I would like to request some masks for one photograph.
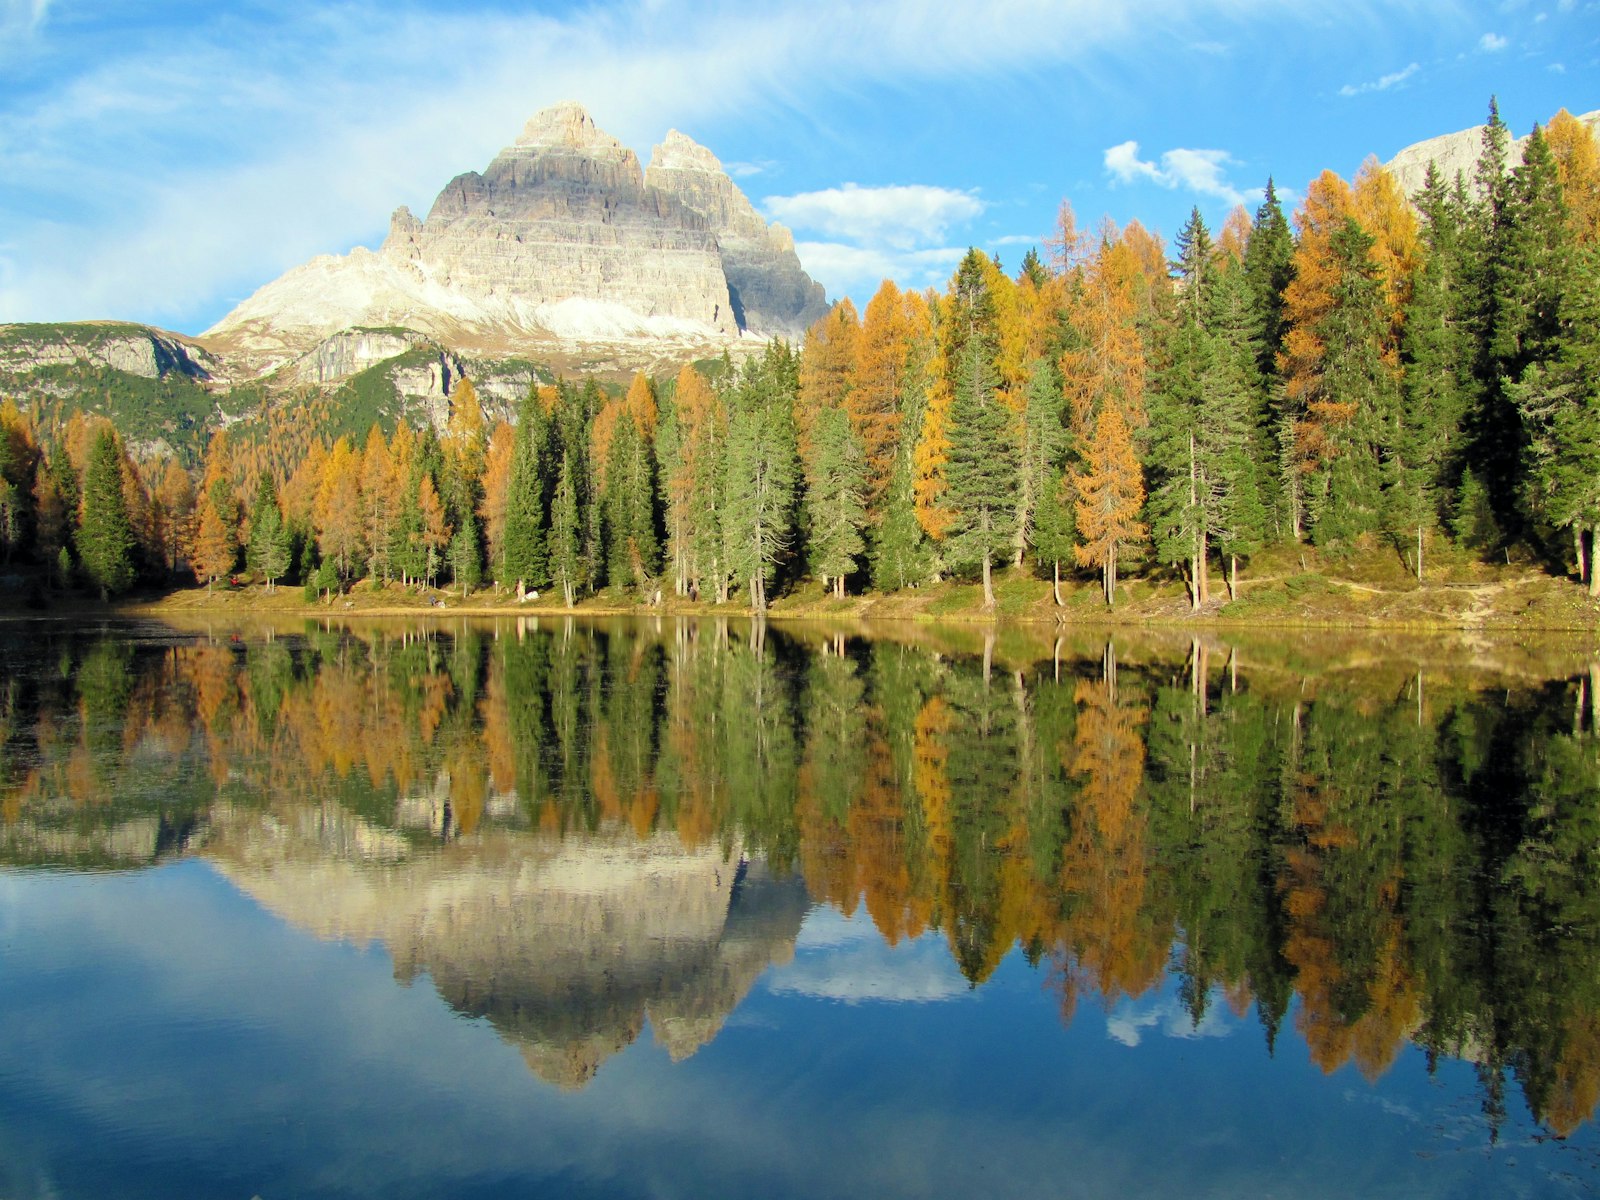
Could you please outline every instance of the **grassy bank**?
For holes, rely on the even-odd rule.
[[[818,584],[804,581],[773,602],[773,619],[818,619],[875,622],[1013,622],[1051,625],[1110,624],[1249,628],[1402,629],[1496,633],[1548,630],[1600,633],[1600,605],[1576,582],[1551,576],[1531,564],[1488,565],[1467,559],[1437,562],[1420,583],[1388,555],[1326,557],[1307,547],[1291,547],[1258,557],[1231,596],[1221,574],[1214,576],[1211,602],[1195,611],[1181,579],[1137,577],[1121,583],[1115,608],[1105,606],[1097,582],[1075,579],[1062,583],[1062,605],[1055,605],[1050,584],[1023,570],[1005,569],[996,576],[997,609],[985,612],[979,584],[948,581],[898,592],[832,597]],[[133,615],[217,614],[468,615],[560,614],[569,611],[550,592],[523,603],[507,592],[486,588],[471,593],[360,583],[334,598],[308,602],[299,587],[191,588],[125,600],[115,610]],[[743,604],[717,605],[668,597],[659,605],[641,604],[630,594],[608,592],[582,600],[574,611],[584,615],[749,615]],[[80,600],[56,611],[105,612],[103,607]]]

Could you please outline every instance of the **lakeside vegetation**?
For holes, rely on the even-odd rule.
[[[1434,597],[1413,619],[1473,624],[1500,601],[1456,611],[1435,584],[1503,590],[1573,577],[1600,595],[1593,559],[1600,507],[1600,152],[1590,131],[1563,111],[1530,137],[1520,165],[1509,167],[1509,134],[1492,109],[1474,179],[1431,177],[1413,207],[1374,161],[1350,183],[1327,171],[1311,183],[1290,225],[1270,181],[1254,217],[1239,208],[1214,237],[1196,211],[1170,249],[1136,222],[1082,234],[1066,204],[1047,262],[1031,252],[1014,277],[981,251],[968,252],[943,293],[906,293],[886,281],[862,313],[842,300],[794,348],[778,341],[742,365],[725,358],[609,393],[594,380],[534,386],[513,422],[487,423],[470,380],[457,382],[444,430],[395,423],[357,376],[344,389],[371,432],[333,437],[332,405],[276,411],[242,431],[218,430],[196,472],[173,460],[137,461],[129,447],[146,433],[79,412],[0,410],[0,557],[28,567],[43,603],[77,586],[105,597],[194,577],[210,590],[241,575],[321,600],[359,588],[485,588],[572,605],[735,605],[762,613],[937,590],[932,616],[970,608],[1005,615],[999,569],[1030,612],[1045,580],[1051,608],[1075,609],[1092,578],[1105,605],[1164,612],[1180,589],[1189,615],[1330,618],[1330,595],[1418,590]],[[1552,624],[1593,623],[1593,607],[1562,597]]]

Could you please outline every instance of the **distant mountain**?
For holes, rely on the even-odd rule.
[[[1452,181],[1459,172],[1470,182],[1482,150],[1482,138],[1485,126],[1479,125],[1465,130],[1428,139],[1402,149],[1385,165],[1407,196],[1415,195],[1423,189],[1429,163],[1435,163],[1444,179]],[[1513,141],[1508,149],[1508,165],[1514,167],[1520,163],[1527,140],[1526,136]],[[1600,135],[1600,109],[1576,118]]]
[[[674,130],[656,150],[646,171],[633,152],[599,129],[580,105],[569,103],[541,111],[483,172],[460,174],[442,190],[424,221],[402,206],[392,216],[389,235],[376,252],[359,247],[346,256],[321,256],[262,287],[200,339],[218,353],[265,373],[312,354],[322,342],[351,328],[404,330],[427,336],[453,349],[485,355],[513,353],[545,358],[612,346],[636,356],[650,347],[678,360],[720,350],[745,335],[797,337],[828,308],[822,287],[804,273],[787,229],[765,223],[708,150]]]

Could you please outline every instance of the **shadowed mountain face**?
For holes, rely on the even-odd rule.
[[[658,148],[647,172],[632,151],[598,128],[581,106],[565,104],[538,113],[484,171],[463,173],[444,187],[424,221],[401,207],[379,252],[358,248],[347,256],[318,258],[262,288],[207,333],[211,343],[255,357],[264,368],[297,356],[343,328],[400,326],[458,345],[487,350],[520,344],[646,342],[680,345],[725,343],[744,334],[796,336],[827,309],[822,288],[803,273],[787,230],[764,223],[710,152],[674,130]]]

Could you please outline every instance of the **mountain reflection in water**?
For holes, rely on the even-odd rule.
[[[1536,1120],[1563,1137],[1591,1119],[1600,1095],[1600,704],[1592,658],[1576,652],[1308,640],[1280,645],[1082,635],[1073,643],[934,631],[876,638],[721,621],[643,624],[522,621],[495,625],[307,627],[216,636],[145,626],[92,631],[47,624],[11,632],[0,645],[0,857],[13,867],[127,868],[196,855],[271,912],[321,938],[383,944],[404,982],[423,975],[458,1013],[486,1018],[544,1080],[579,1088],[648,1025],[676,1060],[707,1045],[770,965],[789,961],[810,904],[869,920],[890,947],[936,930],[966,981],[980,988],[1015,947],[1040,970],[1066,1020],[1087,997],[1112,1009],[1176,982],[1182,1018],[1199,1030],[1216,1004],[1258,1019],[1269,1050],[1291,1029],[1325,1073],[1351,1063],[1376,1081],[1406,1045],[1475,1064],[1490,1122],[1501,1120],[1514,1081]],[[1136,1043],[1136,1019],[1123,1014],[1112,1036]]]

